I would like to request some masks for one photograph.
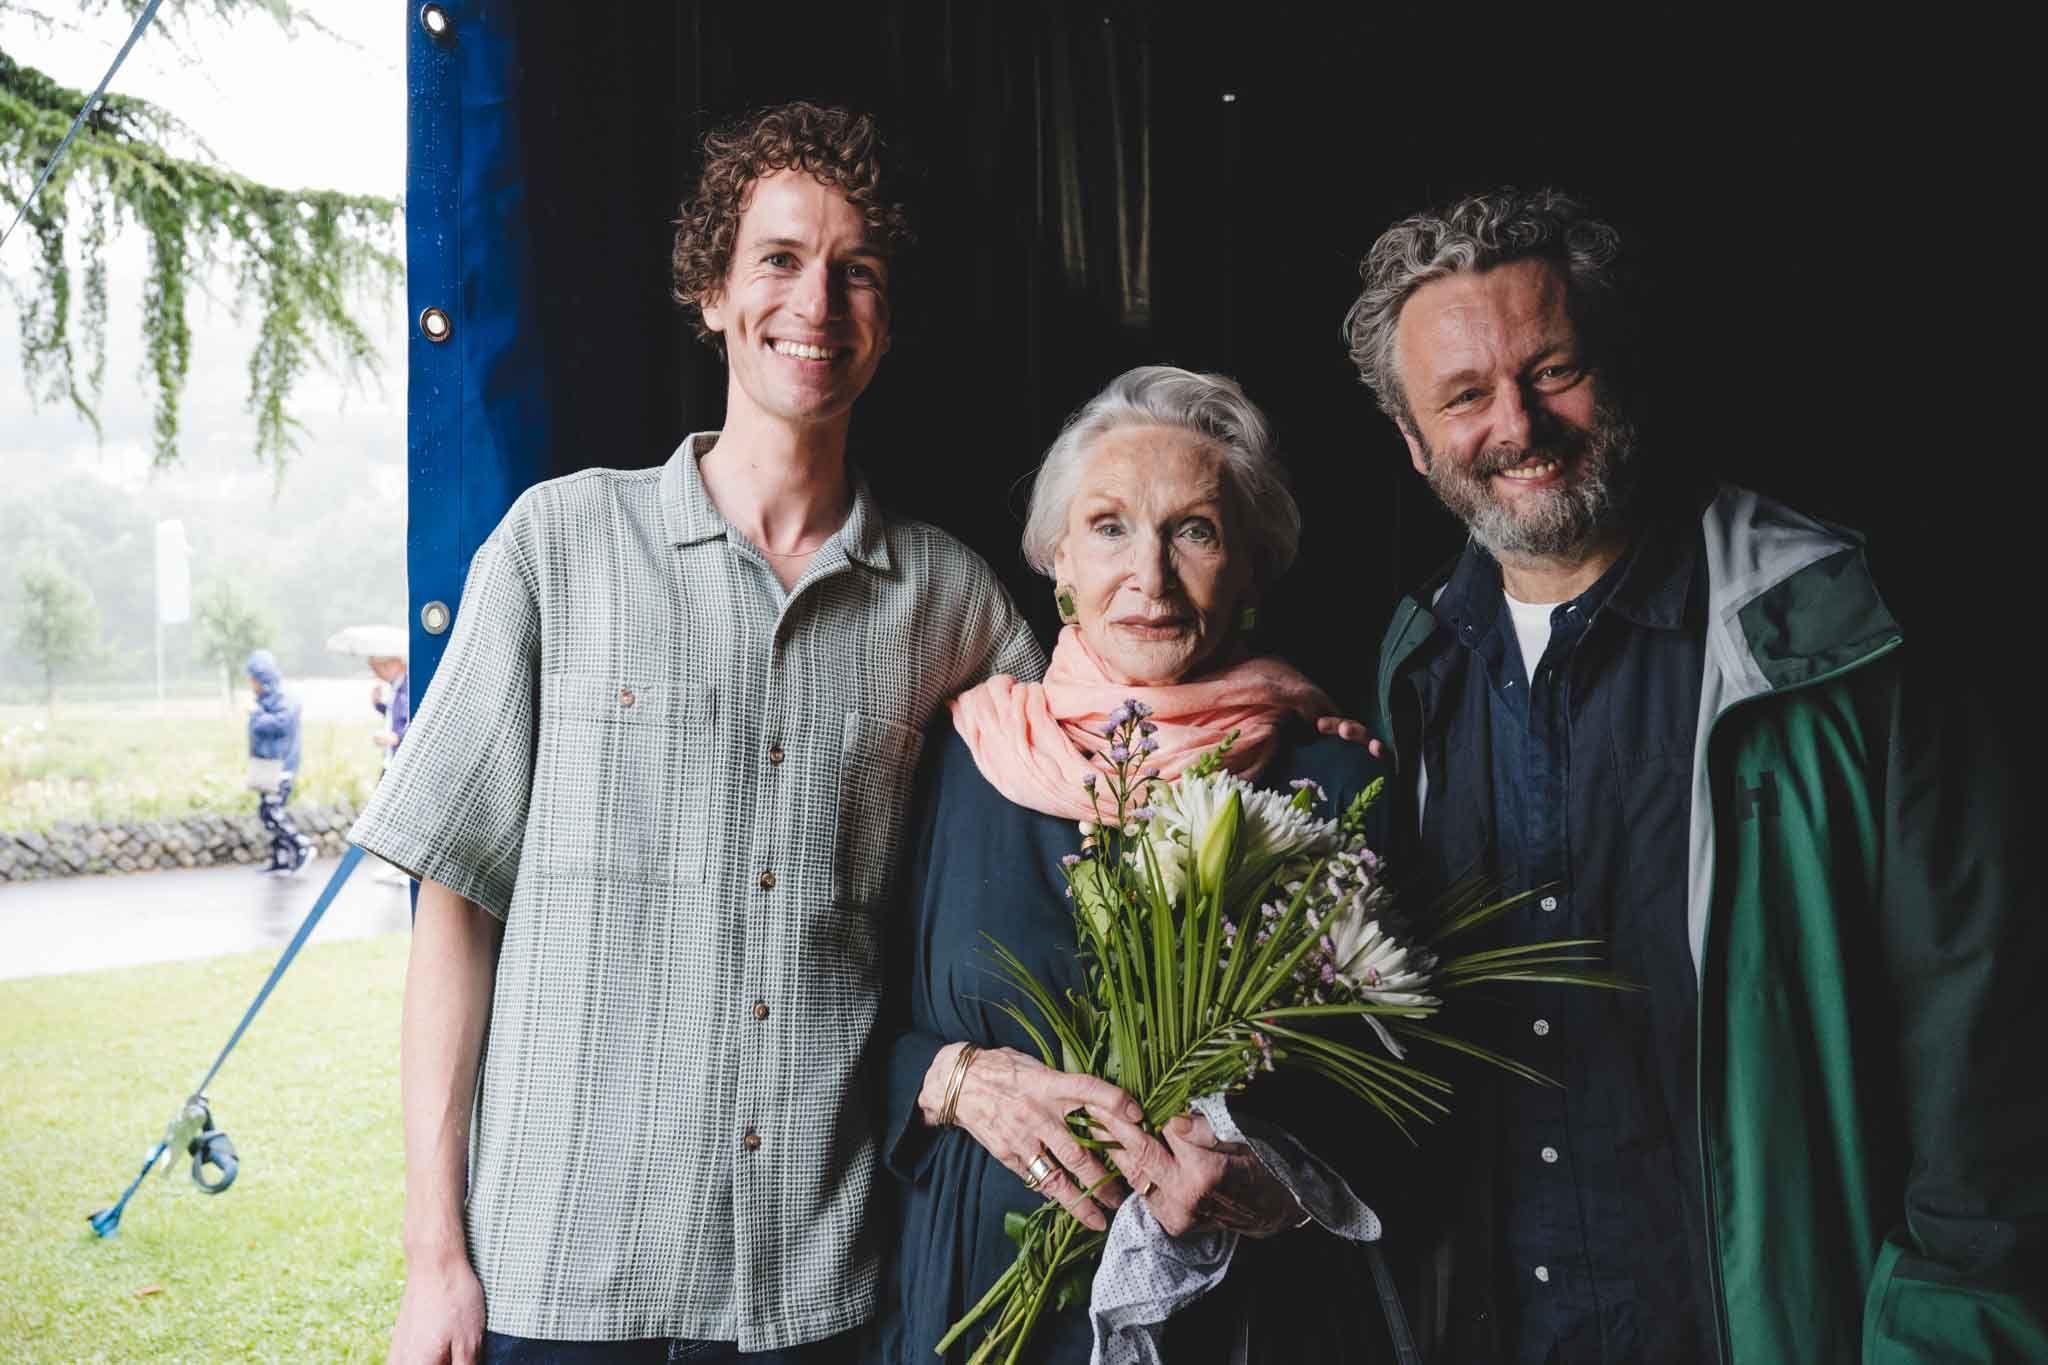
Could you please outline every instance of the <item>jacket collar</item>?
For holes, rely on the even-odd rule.
[[[697,462],[717,444],[718,432],[700,432],[689,435],[663,468],[660,480],[660,500],[664,529],[671,543],[678,546],[694,545],[728,536],[733,530],[706,491]],[[849,559],[881,573],[892,568],[886,535],[887,520],[864,477],[849,468],[853,497],[850,513],[835,537]]]
[[[1875,588],[1859,534],[1805,516],[1748,490],[1723,486],[1703,513],[1701,545],[1707,562],[1709,655],[1730,684],[1729,703],[1767,691],[1799,686],[1865,661],[1901,643],[1904,633]]]

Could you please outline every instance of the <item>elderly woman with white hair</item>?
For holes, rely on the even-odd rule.
[[[1082,982],[1060,858],[1075,851],[1089,807],[1083,789],[1105,718],[1128,697],[1152,707],[1159,770],[1169,780],[1235,732],[1223,765],[1253,782],[1318,781],[1338,812],[1380,772],[1365,748],[1314,731],[1331,704],[1300,672],[1257,649],[1256,606],[1294,560],[1301,520],[1263,416],[1232,380],[1163,366],[1126,372],[1076,413],[1044,456],[1023,534],[1026,558],[1051,579],[1064,624],[1042,683],[997,677],[957,698],[928,746],[901,903],[891,926],[885,1160],[900,1179],[901,1200],[879,1334],[889,1361],[930,1361],[934,1345],[1013,1261],[1004,1216],[1055,1198],[1089,1226],[1101,1229],[1130,1192],[1072,1137],[1064,1117],[1084,1105],[1105,1119],[1122,1167],[1164,1233],[1177,1237],[1222,1227],[1245,1236],[1224,1283],[1165,1324],[1164,1359],[1176,1362],[1242,1359],[1301,1362],[1358,1358],[1363,1331],[1356,1291],[1315,1293],[1344,1249],[1247,1146],[1220,1141],[1204,1117],[1182,1116],[1151,1138],[1132,1123],[1138,1107],[1110,1083],[1042,1066],[1023,1030],[999,1008],[1011,990],[991,969],[989,940],[1002,943],[1057,994]],[[1313,1129],[1353,1135],[1364,1125],[1344,1096],[1282,1070],[1245,1093],[1239,1107],[1268,1115],[1316,1151]],[[1035,1361],[1088,1360],[1094,1335],[1087,1311],[1047,1314],[1026,1357]],[[948,1355],[957,1361],[971,1352],[977,1330]]]

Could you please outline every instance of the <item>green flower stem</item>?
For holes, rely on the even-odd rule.
[[[935,1353],[943,1356],[954,1343],[1000,1301],[1005,1299],[1020,1275],[1030,1253],[1027,1249],[1021,1249],[1016,1259],[997,1279],[977,1303],[959,1320],[948,1331],[935,1347]]]

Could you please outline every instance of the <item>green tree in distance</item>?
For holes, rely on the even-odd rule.
[[[24,564],[20,572],[21,599],[15,639],[18,648],[41,668],[46,710],[54,713],[55,678],[60,671],[93,658],[99,646],[100,619],[91,591],[53,559],[43,555]]]
[[[200,659],[222,669],[228,696],[232,697],[238,673],[253,650],[262,646],[275,633],[272,622],[232,579],[214,579],[193,601],[193,618]]]
[[[22,223],[40,245],[30,287],[17,289],[24,375],[33,402],[67,403],[98,433],[97,405],[104,387],[108,304],[105,253],[111,234],[133,224],[147,236],[149,261],[140,319],[145,351],[143,378],[154,399],[154,459],[160,467],[176,461],[180,400],[189,370],[191,340],[185,309],[189,292],[214,266],[230,272],[238,315],[255,314],[246,406],[256,420],[255,454],[281,476],[301,425],[287,407],[293,387],[313,363],[327,364],[355,379],[377,368],[373,344],[350,310],[350,300],[378,288],[388,295],[404,274],[394,248],[399,206],[390,199],[262,185],[225,169],[173,113],[111,91],[100,101]],[[8,222],[87,98],[0,50],[0,200]],[[316,25],[283,0],[169,0],[144,41],[176,41],[175,24],[195,10],[229,20],[258,11],[286,26]],[[88,18],[136,17],[144,0],[74,0]],[[48,30],[61,21],[31,4],[0,0],[0,16],[23,15]],[[82,280],[73,281],[72,254],[83,262]]]

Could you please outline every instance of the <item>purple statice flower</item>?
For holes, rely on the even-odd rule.
[[[1326,986],[1334,983],[1336,976],[1335,966],[1330,962],[1326,961],[1321,965],[1319,974],[1321,983]]]
[[[1130,813],[1130,819],[1141,822],[1148,822],[1157,818],[1158,814],[1157,808],[1148,805],[1135,808]]]
[[[1162,770],[1156,766],[1145,769],[1141,775],[1145,779],[1149,781],[1161,779],[1162,774]]]
[[[1293,790],[1311,790],[1317,802],[1327,802],[1328,798],[1325,789],[1313,779],[1302,778],[1292,780],[1289,785]]]
[[[1137,752],[1144,755],[1155,753],[1159,747],[1157,740],[1150,737],[1142,738],[1137,746]]]
[[[1082,859],[1076,854],[1066,854],[1061,857],[1060,862],[1063,867],[1071,868],[1077,865]]]
[[[1121,743],[1113,744],[1109,751],[1109,758],[1112,763],[1119,766],[1126,764],[1130,758],[1130,752],[1127,746]]]
[[[1092,794],[1097,786],[1097,775],[1091,772],[1084,777],[1082,782],[1083,788]]]
[[[1149,736],[1156,734],[1158,727],[1156,724],[1148,720],[1141,721],[1139,729],[1142,735]],[[1147,714],[1150,714],[1148,707]]]
[[[1225,944],[1234,946],[1234,941],[1237,931],[1235,923],[1226,916],[1222,922],[1222,931]]]
[[[1133,718],[1144,720],[1149,718],[1154,712],[1150,706],[1131,698],[1124,703]]]
[[[1284,907],[1275,902],[1268,902],[1261,906],[1262,917],[1269,919],[1276,919],[1284,913]]]

